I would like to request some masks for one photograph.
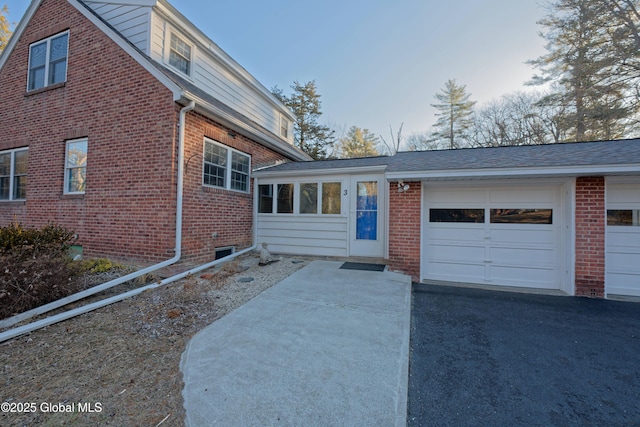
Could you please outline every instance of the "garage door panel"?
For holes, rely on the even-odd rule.
[[[433,252],[431,259],[434,262],[457,263],[455,262],[466,263],[484,263],[486,255],[486,250],[485,246],[463,245],[453,245],[437,244],[431,244]]]
[[[471,227],[466,224],[463,226],[436,226],[430,227],[427,233],[427,240],[430,241],[438,240],[445,241],[459,241],[482,242],[485,238],[485,234],[484,227]]]
[[[528,244],[545,245],[551,248],[555,247],[555,229],[551,226],[532,225],[527,228],[521,225],[516,227],[507,225],[499,227],[493,226],[490,229],[490,237],[492,242],[503,243],[509,243],[521,246],[525,242]]]
[[[496,285],[559,289],[561,285],[561,254],[559,234],[562,229],[561,187],[548,185],[536,187],[482,187],[471,190],[426,188],[424,202],[425,239],[423,250],[423,275],[425,279],[456,281]],[[432,216],[430,209],[450,210],[485,209],[484,223],[444,222],[458,220],[455,216]],[[530,210],[534,212],[551,211],[553,224],[529,222],[536,216],[517,210]],[[498,222],[490,222],[496,210],[502,211]],[[439,218],[440,222],[429,222],[434,218]]]
[[[500,261],[494,261],[494,263],[517,266],[532,266],[536,268],[547,268],[554,269],[557,261],[557,256],[553,250],[549,249],[540,249],[516,247],[490,247],[490,259]]]
[[[637,221],[637,211],[640,207],[640,183],[608,183],[606,188],[607,210],[616,211],[628,211],[627,218],[635,218],[624,226],[613,218],[607,214],[605,268],[605,288],[607,294],[635,296],[640,296],[640,228]]]
[[[498,204],[502,203],[512,205],[516,203],[527,205],[535,204],[537,208],[554,206],[555,200],[555,191],[544,188],[536,190],[529,189],[525,191],[512,189],[496,190],[489,191],[489,202],[492,204]],[[542,204],[547,206],[537,206]]]
[[[427,264],[426,268],[430,279],[448,281],[458,281],[476,283],[478,282],[478,276],[484,280],[485,270],[485,266],[476,264],[447,263],[441,262],[435,262]]]
[[[532,287],[546,289],[557,289],[556,283],[557,281],[555,268],[540,268],[542,267],[533,268],[530,266],[500,266],[492,265],[490,268],[490,280],[500,284],[510,283],[511,286]]]

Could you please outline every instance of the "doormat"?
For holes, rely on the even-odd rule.
[[[368,271],[376,271],[380,272],[385,271],[386,265],[382,264],[364,263],[350,262],[344,262],[340,268],[341,269],[355,270]]]

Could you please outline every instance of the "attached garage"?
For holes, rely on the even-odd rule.
[[[607,211],[605,269],[605,287],[607,295],[640,296],[640,182],[622,182],[618,180],[609,179],[606,186],[607,202]]]
[[[423,280],[476,283],[480,284],[549,289],[561,289],[563,281],[564,247],[562,234],[565,212],[562,198],[563,186],[558,184],[534,185],[472,186],[468,185],[423,185],[423,213],[422,270]]]

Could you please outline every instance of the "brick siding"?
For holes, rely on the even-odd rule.
[[[399,193],[397,189],[397,183],[391,181],[389,189],[389,253],[390,269],[401,271],[411,276],[413,281],[419,281],[421,250],[420,246],[421,226],[421,182],[404,182],[410,185],[410,189],[405,192]]]
[[[576,233],[575,248],[576,259],[575,268],[575,295],[582,296],[604,298],[605,252],[605,221],[606,217],[605,196],[605,182],[604,177],[577,177],[575,198],[576,208],[575,229]]]
[[[29,146],[27,201],[0,202],[0,226],[16,220],[27,226],[41,226],[49,222],[60,224],[77,233],[86,256],[105,256],[115,259],[145,263],[157,262],[173,256],[175,247],[175,229],[178,125],[180,105],[174,103],[172,93],[106,35],[64,0],[44,0],[24,32],[0,73],[0,85],[5,108],[0,111],[0,121],[3,125],[3,137],[0,141],[0,151]],[[251,155],[253,165],[283,158],[262,146],[239,135],[232,139],[225,128],[191,111],[187,116],[185,160],[190,159],[186,170],[183,240],[183,255],[196,261],[212,259],[215,247],[234,245],[241,248],[249,245],[252,237],[252,197],[246,194],[202,187],[203,138],[205,134]],[[29,44],[68,29],[70,30],[67,78],[65,83],[26,94]],[[86,191],[84,195],[63,195],[66,140],[88,137]],[[212,232],[220,233],[217,240],[211,238]]]

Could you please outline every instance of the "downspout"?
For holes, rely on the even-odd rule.
[[[176,199],[176,230],[175,253],[173,257],[167,260],[113,280],[44,305],[0,321],[0,328],[8,327],[37,315],[43,314],[55,309],[131,280],[135,279],[144,275],[171,265],[177,262],[181,257],[182,226],[183,212],[183,192],[184,170],[184,146],[186,113],[195,108],[195,102],[192,101],[180,110],[179,121],[178,160],[177,192]]]
[[[253,230],[252,236],[253,240],[252,246],[224,258],[207,263],[152,284],[137,288],[127,292],[55,315],[0,333],[0,343],[16,337],[97,309],[139,294],[147,290],[154,289],[181,279],[217,265],[231,260],[237,257],[255,250],[257,246],[257,217],[258,193],[255,188],[258,184],[257,178],[254,183]],[[25,317],[26,312],[0,322],[0,327],[11,326],[17,322],[54,309],[52,308],[43,311],[39,310],[54,304],[56,308],[114,286],[142,275],[177,262],[181,255],[183,176],[184,170],[183,166],[184,148],[184,119],[186,113],[195,107],[193,100],[189,105],[181,110],[180,123],[180,128],[178,180],[178,188],[176,216],[176,255],[171,259],[115,280],[106,283],[55,302],[46,305],[30,311],[34,314]],[[69,298],[73,299],[60,304],[56,304]],[[20,316],[17,321],[12,320]],[[3,323],[11,320],[11,323]]]

